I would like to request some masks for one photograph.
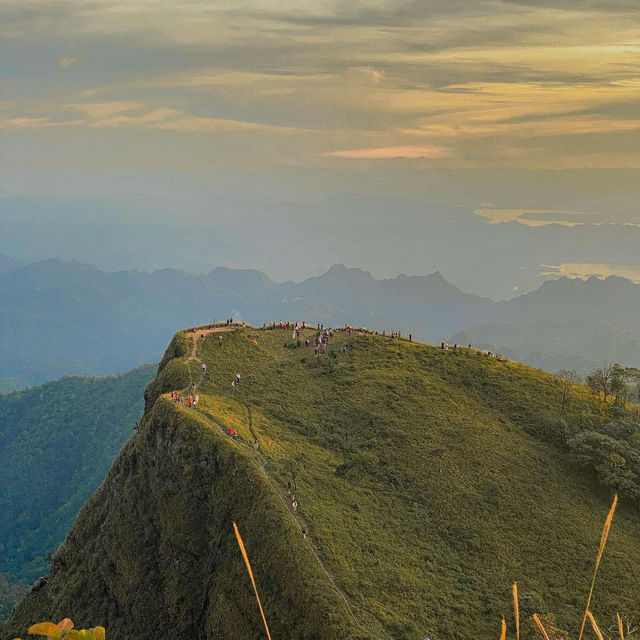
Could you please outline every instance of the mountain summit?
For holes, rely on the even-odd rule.
[[[514,579],[520,584],[524,620],[534,612],[554,615],[559,625],[572,631],[580,615],[610,494],[558,444],[565,435],[602,421],[601,408],[583,388],[575,387],[563,404],[562,387],[554,376],[468,349],[446,350],[362,331],[341,330],[328,337],[328,346],[313,347],[320,332],[304,328],[297,339],[290,328],[228,330],[228,326],[185,331],[175,336],[145,394],[146,410],[139,429],[120,454],[100,488],[88,501],[53,559],[49,576],[38,582],[4,627],[3,638],[13,638],[35,620],[71,616],[78,626],[106,625],[109,635],[124,640],[257,639],[262,637],[260,617],[231,526],[236,522],[243,536],[274,638],[319,640],[447,638],[453,640],[496,637],[501,615],[509,610],[509,586]],[[597,583],[596,616],[620,609],[637,618],[640,577],[631,569],[640,565],[640,514],[624,496]],[[178,390],[180,403],[168,395]]]

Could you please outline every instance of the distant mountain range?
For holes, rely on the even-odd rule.
[[[425,276],[405,276],[381,280],[360,269],[334,265],[324,274],[295,283],[276,283],[259,271],[219,267],[207,274],[193,274],[178,270],[105,272],[86,264],[52,259],[21,266],[4,259],[0,271],[0,384],[6,389],[37,383],[67,374],[103,375],[129,369],[152,360],[178,327],[205,323],[232,317],[255,324],[296,318],[336,326],[347,322],[385,331],[399,330],[429,342],[469,343],[551,371],[572,367],[583,373],[606,360],[632,366],[640,365],[640,285],[619,277],[582,280],[562,279],[545,282],[539,289],[509,301],[497,302],[461,291],[438,272]]]

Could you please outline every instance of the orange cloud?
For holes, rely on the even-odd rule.
[[[329,152],[322,155],[334,157],[357,159],[380,159],[409,158],[413,159],[422,158],[434,159],[447,157],[451,155],[450,149],[442,147],[428,146],[412,146],[406,145],[400,146],[354,149]]]

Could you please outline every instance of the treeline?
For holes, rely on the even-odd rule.
[[[592,471],[601,484],[633,499],[640,504],[640,403],[640,368],[624,368],[617,364],[606,364],[590,372],[584,381],[591,392],[602,404],[602,414],[583,414],[578,421],[568,419],[567,411],[571,398],[571,388],[581,381],[575,371],[563,370],[558,373],[562,401],[560,417],[540,414],[537,432],[547,440],[552,440],[567,450],[574,461]]]

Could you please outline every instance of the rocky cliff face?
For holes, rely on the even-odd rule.
[[[121,640],[264,638],[264,634],[248,577],[233,534],[232,521],[237,521],[250,555],[273,636],[280,638],[330,639],[360,637],[352,627],[345,606],[313,559],[301,534],[261,474],[242,451],[202,419],[163,397],[147,412],[138,433],[124,448],[98,491],[89,499],[53,560],[51,575],[40,580],[6,623],[1,637],[9,639],[21,634],[36,620],[72,617],[78,628],[105,624],[109,637]]]

